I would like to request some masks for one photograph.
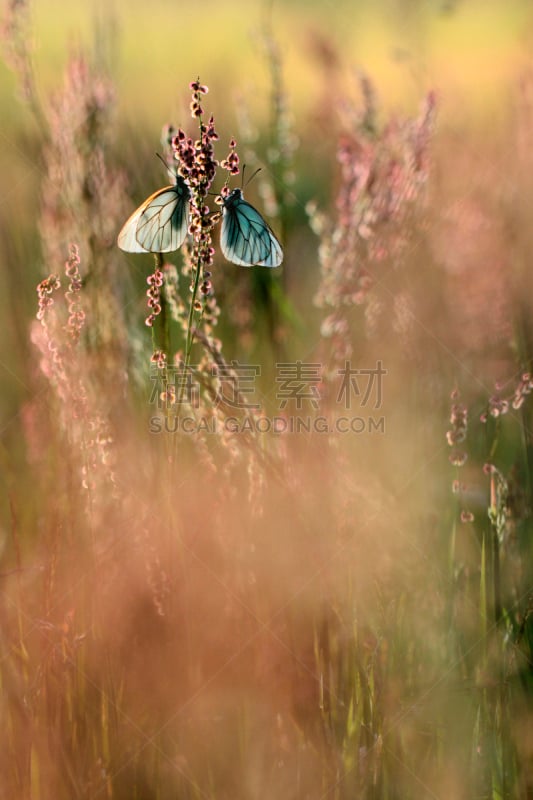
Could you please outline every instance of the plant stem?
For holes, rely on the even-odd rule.
[[[199,286],[202,263],[202,255],[200,241],[197,244],[197,260],[192,295],[189,312],[187,328],[187,333],[185,353],[184,374],[184,379],[180,393],[180,404],[183,398],[183,394],[188,370],[190,363],[190,359],[194,335],[193,332],[193,325],[195,305]],[[203,139],[202,117],[199,117],[200,139]]]
[[[186,348],[185,359],[185,369],[188,368],[192,346],[193,338],[193,324],[195,304],[199,283],[201,268],[201,260],[199,257],[195,272],[195,277],[189,313],[188,324]]]
[[[153,350],[162,350],[166,356],[167,362],[170,355],[170,345],[169,316],[165,294],[164,285],[161,288],[159,301],[161,306],[161,311],[155,325],[152,328],[152,336]],[[162,271],[164,261],[162,253],[154,253],[156,269]],[[156,325],[160,332],[155,332]]]

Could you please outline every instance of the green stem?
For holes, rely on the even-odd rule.
[[[158,349],[163,351],[166,357],[168,364],[168,359],[170,355],[170,343],[169,316],[165,294],[163,285],[161,289],[159,301],[161,306],[161,311],[155,325],[152,328],[152,341],[154,351]],[[156,270],[162,270],[164,261],[162,253],[154,253]]]
[[[190,359],[194,336],[193,331],[193,325],[195,305],[199,286],[202,261],[200,243],[197,243],[198,254],[192,295],[188,319],[184,369],[184,378],[181,389],[180,396],[180,403],[181,403],[186,382],[186,377],[190,363]],[[199,116],[200,140],[203,136],[202,127],[202,118]]]
[[[161,309],[152,326],[152,348],[153,352],[162,351],[165,357],[165,364],[163,369],[158,369],[156,379],[158,388],[160,385],[163,392],[169,393],[169,375],[168,366],[171,353],[170,326],[170,316],[165,294],[165,286],[163,282],[159,295],[159,301]],[[162,271],[164,262],[163,253],[154,253],[156,270]],[[166,419],[170,419],[170,414],[167,397],[165,404]],[[167,441],[167,460],[170,466],[171,461],[169,448],[170,446]]]
[[[193,325],[195,305],[199,283],[201,267],[201,259],[199,255],[195,271],[195,278],[189,312],[187,330],[185,353],[184,367],[178,403],[180,408],[183,401],[185,387],[187,383],[186,378],[190,364],[191,354],[194,336],[193,331]]]
[[[492,552],[493,562],[492,568],[493,576],[494,612],[494,619],[496,624],[500,623],[503,615],[502,608],[501,583],[500,560],[500,546],[498,532],[496,526],[493,524],[492,539],[493,554]]]
[[[187,369],[189,364],[193,340],[193,323],[195,306],[199,283],[201,268],[201,261],[199,257],[195,272],[195,278],[190,308],[189,313],[186,348],[185,359],[185,369]]]

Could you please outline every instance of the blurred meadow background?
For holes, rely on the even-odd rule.
[[[531,256],[533,249],[533,9],[527,0],[360,0],[180,4],[166,0],[97,3],[3,0],[0,72],[0,316],[0,445],[1,797],[31,800],[73,798],[130,800],[291,798],[295,800],[533,798],[533,344]],[[189,84],[198,78],[210,88],[201,104],[216,126],[215,159],[226,159],[232,136],[247,173],[262,169],[244,190],[283,242],[282,268],[240,267],[223,260],[216,223],[208,257],[197,234],[165,258],[121,253],[115,239],[132,210],[167,181],[156,151],[171,159],[168,124],[198,139]],[[301,363],[312,371],[302,396],[282,394],[280,366]],[[366,403],[364,377],[380,365],[386,372]],[[219,193],[228,175],[220,163],[211,190]],[[281,425],[303,418],[300,432],[274,432]],[[198,390],[191,396],[175,378],[187,374]],[[343,375],[352,394],[348,405],[339,387]],[[185,415],[194,432],[175,429]]]

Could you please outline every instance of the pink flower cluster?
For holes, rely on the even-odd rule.
[[[147,326],[152,327],[156,318],[161,312],[161,288],[163,285],[163,271],[157,267],[152,275],[148,276],[147,281],[149,287],[146,293],[148,298],[148,306],[151,310],[150,315],[146,318],[145,323]]]

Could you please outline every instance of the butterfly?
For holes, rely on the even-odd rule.
[[[272,230],[256,209],[245,200],[241,189],[236,188],[228,196],[223,198],[223,213],[220,242],[223,255],[228,260],[238,265],[247,266],[258,265],[268,267],[277,267],[282,263],[283,257],[282,247]]]
[[[187,234],[189,222],[189,205],[190,191],[184,180],[178,175],[169,169],[169,173],[174,181],[174,185],[165,187],[157,191],[147,198],[135,212],[127,220],[119,234],[117,242],[119,247],[125,252],[142,253],[148,252],[157,253],[163,253],[177,250],[182,244]]]

